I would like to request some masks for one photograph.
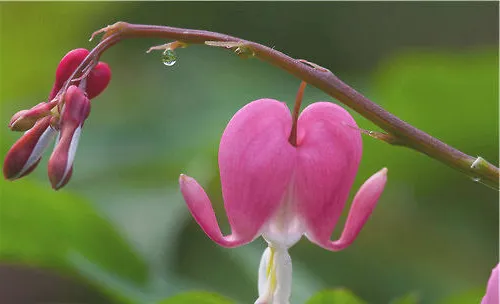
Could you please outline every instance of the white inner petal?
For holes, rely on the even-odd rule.
[[[292,281],[292,266],[291,259],[286,248],[282,248],[269,247],[264,251],[259,268],[259,280],[258,285],[259,297],[255,302],[255,304],[288,304],[291,293]]]
[[[305,232],[305,226],[302,220],[296,210],[297,201],[294,192],[294,183],[292,178],[283,198],[277,211],[264,227],[262,231],[262,236],[274,247],[287,249],[297,243]]]
[[[50,126],[48,126],[46,130],[43,132],[35,146],[28,159],[21,170],[17,175],[16,178],[22,175],[34,165],[41,157],[44,151],[53,139],[57,131]],[[30,132],[29,130],[25,133]]]
[[[269,293],[269,278],[267,270],[268,266],[269,267],[271,251],[270,247],[267,247],[264,252],[261,259],[259,267],[258,278],[258,289],[259,299],[263,300],[261,298],[261,297],[265,298]],[[255,302],[258,303],[258,301]]]

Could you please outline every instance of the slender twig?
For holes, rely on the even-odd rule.
[[[305,89],[307,85],[306,81],[302,81],[300,85],[297,93],[295,102],[292,114],[292,126],[289,138],[290,145],[291,144],[296,147],[297,145],[297,126],[300,110],[303,97]]]
[[[475,181],[480,182],[496,189],[499,189],[499,169],[482,158],[470,156],[448,145],[403,121],[370,100],[343,82],[330,71],[312,63],[290,57],[276,50],[254,42],[223,34],[201,30],[184,29],[165,26],[142,25],[118,22],[113,25],[96,32],[94,34],[104,33],[103,39],[90,53],[74,73],[70,79],[82,74],[86,66],[94,60],[98,59],[104,51],[122,39],[145,37],[152,37],[178,41],[189,44],[202,44],[230,49],[237,47],[239,54],[245,49],[245,54],[250,54],[282,69],[323,91],[357,112],[387,132],[388,143],[406,147],[416,150],[468,175]]]

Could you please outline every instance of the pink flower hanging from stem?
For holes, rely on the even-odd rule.
[[[260,99],[247,104],[234,115],[222,135],[218,157],[224,203],[232,233],[224,237],[219,227],[209,198],[201,186],[193,178],[180,174],[180,189],[193,216],[209,238],[223,247],[234,247],[247,244],[262,234],[270,247],[264,252],[259,269],[258,299],[255,303],[278,304],[288,303],[291,291],[291,259],[287,251],[304,235],[312,242],[328,250],[335,251],[342,250],[352,243],[371,214],[385,186],[387,169],[383,169],[371,176],[361,187],[354,198],[344,229],[339,239],[335,241],[329,240],[344,207],[356,175],[361,156],[362,146],[360,131],[350,114],[339,106],[328,102],[318,102],[310,105],[299,115],[302,96],[306,83],[302,83],[292,117],[285,103],[271,99]]]

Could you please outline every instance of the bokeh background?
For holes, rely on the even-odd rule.
[[[163,66],[160,53],[145,54],[145,49],[165,42],[157,39],[139,39],[121,42],[101,57],[112,66],[113,78],[108,89],[92,103],[92,111],[81,138],[71,182],[59,192],[52,191],[46,176],[46,158],[32,175],[16,182],[0,181],[0,303],[153,303],[181,292],[199,290],[217,293],[238,303],[253,303],[256,297],[257,266],[265,245],[261,239],[238,249],[222,249],[210,241],[192,219],[178,191],[177,178],[181,171],[197,178],[208,191],[225,232],[230,232],[222,204],[217,165],[218,141],[228,120],[242,105],[264,96],[292,103],[300,80],[256,59],[243,60],[223,50],[199,46],[178,50],[178,62],[172,67]],[[303,58],[328,68],[346,82],[400,118],[471,155],[479,155],[498,165],[498,2],[409,2],[405,3],[359,2],[209,2],[67,2],[0,3],[0,112],[1,158],[21,134],[8,131],[7,124],[13,113],[45,100],[52,86],[56,66],[65,52],[78,47],[92,48],[96,43],[87,41],[91,32],[119,20],[136,23],[158,24],[218,31],[269,45],[296,58]],[[319,290],[344,287],[368,303],[387,303],[406,294],[415,303],[478,303],[491,270],[498,261],[498,192],[419,153],[364,137],[364,155],[352,193],[374,172],[385,166],[389,169],[389,183],[373,215],[354,244],[340,253],[327,252],[303,239],[291,251],[294,267],[292,303],[303,303]],[[306,88],[305,104],[321,100],[336,101],[313,87]],[[362,128],[378,130],[373,124],[351,111]],[[332,239],[341,232],[337,227]]]

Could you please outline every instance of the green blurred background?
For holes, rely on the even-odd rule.
[[[120,42],[101,57],[112,66],[113,78],[108,89],[96,99],[81,139],[71,182],[60,192],[51,191],[46,174],[46,158],[28,178],[14,182],[0,181],[0,303],[80,302],[85,303],[151,303],[191,289],[218,293],[238,303],[253,303],[257,294],[257,266],[265,245],[261,239],[238,249],[222,249],[210,241],[192,219],[178,191],[177,178],[181,171],[197,178],[208,191],[225,232],[229,231],[222,204],[217,167],[218,140],[228,120],[242,105],[264,96],[285,101],[291,106],[299,83],[297,79],[256,59],[243,60],[223,50],[199,46],[178,50],[178,63],[172,67],[163,66],[160,53],[146,54],[145,49],[165,42],[157,39],[140,39]],[[0,84],[1,158],[21,134],[10,132],[6,126],[13,113],[44,100],[51,88],[57,63],[66,52],[77,47],[93,48],[88,38],[93,31],[119,20],[135,23],[159,24],[217,31],[260,42],[295,57],[318,63],[400,118],[471,155],[479,155],[498,165],[498,3],[409,2],[405,3],[321,2],[226,2],[105,2],[0,3]],[[302,303],[322,289],[345,287],[369,303],[388,303],[394,298],[409,294],[418,303],[478,303],[492,267],[498,262],[498,193],[426,156],[364,137],[364,155],[352,193],[374,172],[384,166],[389,169],[389,183],[373,215],[354,244],[340,253],[327,252],[304,239],[291,249],[294,268],[292,303]],[[333,99],[313,87],[306,88],[305,103]],[[378,130],[373,124],[351,111],[362,128]],[[341,222],[332,239],[340,234]]]

